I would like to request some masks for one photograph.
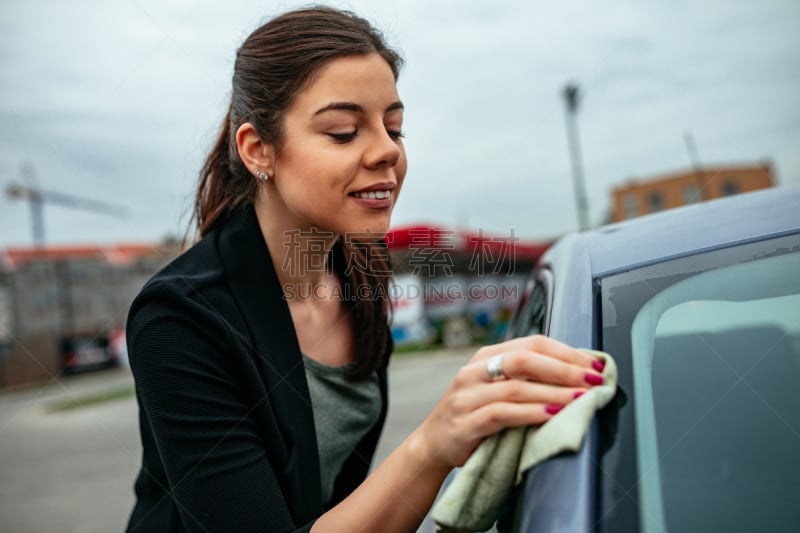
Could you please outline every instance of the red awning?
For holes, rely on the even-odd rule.
[[[419,248],[446,250],[455,253],[471,253],[480,252],[496,255],[513,252],[514,257],[521,259],[536,260],[543,254],[552,243],[552,241],[539,242],[535,241],[523,240],[513,234],[505,235],[489,234],[481,230],[475,231],[453,230],[441,227],[422,225],[412,225],[392,229],[386,234],[385,241],[390,250],[401,250]]]

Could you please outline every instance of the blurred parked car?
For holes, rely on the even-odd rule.
[[[509,338],[541,332],[572,345],[599,349],[613,354],[619,370],[619,391],[611,404],[597,415],[579,453],[557,457],[529,471],[499,529],[526,532],[781,532],[800,532],[800,297],[800,186],[786,186],[686,207],[566,237],[549,250],[533,273],[509,329]]]
[[[63,337],[61,341],[61,350],[64,373],[69,374],[87,370],[117,366],[119,362],[118,355],[110,346],[109,337],[105,334],[86,333],[72,335]]]

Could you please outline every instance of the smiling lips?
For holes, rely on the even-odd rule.
[[[389,198],[391,195],[391,190],[379,190],[375,191],[363,192],[358,192],[352,193],[355,197],[367,199],[380,199]]]
[[[396,184],[391,182],[385,182],[376,184],[348,194],[359,204],[365,207],[378,209],[391,207],[392,203],[392,191],[396,188]]]

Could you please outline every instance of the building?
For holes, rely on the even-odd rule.
[[[178,245],[160,246],[144,244],[109,246],[50,246],[0,249],[0,388],[48,380],[61,374],[66,369],[65,344],[97,340],[108,341],[124,328],[131,301],[149,278],[179,253]],[[488,235],[480,231],[468,232],[430,226],[410,226],[389,231],[386,241],[398,279],[398,305],[395,325],[399,328],[406,323],[409,335],[422,317],[430,322],[451,315],[474,317],[484,325],[503,307],[509,307],[516,303],[528,272],[550,243],[523,241],[512,234],[507,236]]]
[[[612,194],[611,220],[616,222],[659,211],[698,202],[774,186],[775,183],[771,163],[766,162],[756,165],[745,165],[713,166],[639,180],[632,180],[614,188]]]
[[[105,336],[124,327],[130,303],[141,287],[153,274],[178,253],[177,247],[144,245],[23,247],[0,250],[0,388],[50,379],[63,371],[62,343],[67,339],[79,336],[91,338]]]

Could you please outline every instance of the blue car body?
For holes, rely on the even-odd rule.
[[[667,502],[653,501],[643,492],[641,451],[637,447],[637,400],[631,351],[617,348],[629,340],[631,327],[622,317],[626,300],[640,307],[667,288],[705,272],[776,256],[800,257],[800,186],[793,185],[697,204],[644,217],[563,238],[545,254],[533,272],[509,330],[509,338],[541,332],[571,345],[611,351],[620,370],[619,397],[596,417],[579,453],[556,457],[528,472],[498,529],[525,532],[576,532],[683,531],[709,522],[697,508],[680,500],[680,493]],[[800,511],[793,511],[791,503],[779,503],[778,516],[763,530],[800,531]],[[790,492],[784,497],[800,501],[800,484],[779,480],[777,490]],[[800,456],[800,431],[796,418],[787,421],[787,443],[792,444],[791,431],[797,435],[795,456]],[[705,484],[693,479],[691,497],[702,500]],[[789,272],[790,291],[800,291],[800,273]],[[687,506],[687,511],[673,512],[669,506]],[[785,468],[795,468],[798,460],[790,459]],[[732,510],[732,523],[743,522]],[[724,520],[709,530],[723,530]],[[795,378],[800,386],[800,359]],[[709,496],[709,509],[716,505]],[[791,299],[791,314],[797,308]],[[800,311],[794,318],[800,324]]]

